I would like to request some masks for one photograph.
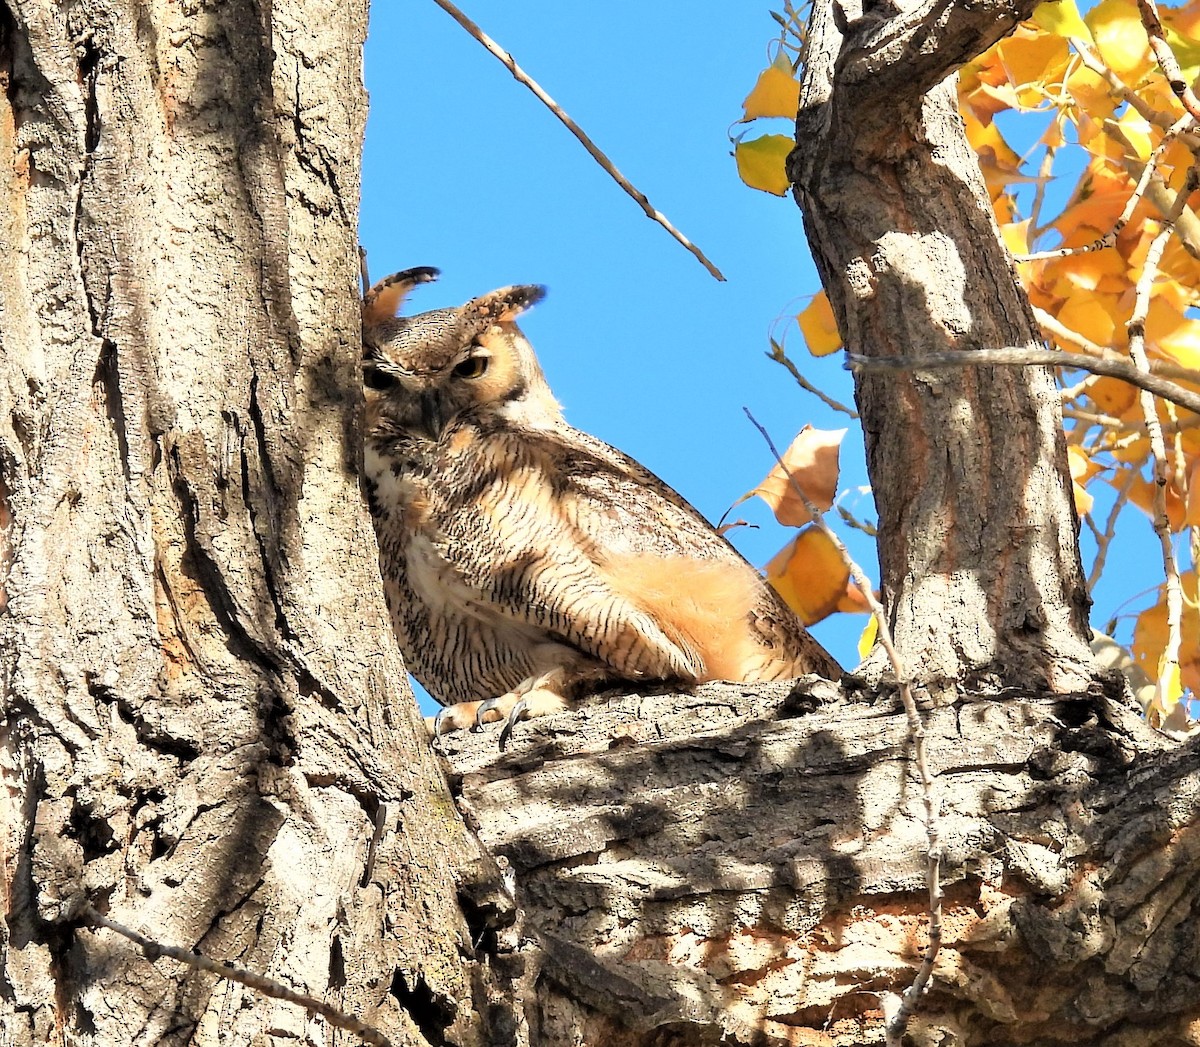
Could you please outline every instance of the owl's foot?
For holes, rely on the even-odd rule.
[[[425,718],[433,736],[434,747],[438,748],[442,736],[449,732],[471,728],[480,729],[476,724],[483,723],[478,708],[486,703],[483,702],[468,702],[442,707],[434,717]],[[503,715],[498,713],[492,720],[500,719]]]
[[[536,677],[531,677],[507,694],[479,703],[476,713],[475,730],[482,730],[485,716],[493,712],[506,720],[499,737],[499,747],[504,750],[516,724],[522,720],[564,710],[569,707],[569,702],[562,692],[566,689],[566,673],[560,668]]]

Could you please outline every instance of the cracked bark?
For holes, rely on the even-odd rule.
[[[365,98],[360,79],[366,5],[292,0],[151,8],[112,0],[66,5],[26,0],[0,6],[0,129],[4,207],[0,216],[0,510],[6,613],[0,619],[5,704],[0,746],[0,835],[7,904],[0,969],[0,1044],[327,1043],[329,1031],[297,1009],[162,959],[152,965],[125,940],[78,925],[83,900],[154,938],[246,965],[356,1013],[402,1044],[483,1043],[490,974],[477,965],[449,869],[473,851],[425,745],[383,609],[370,524],[359,497],[357,203]]]
[[[489,848],[509,863],[519,922],[498,935],[497,951],[511,950],[527,971],[523,1003],[534,1044],[621,1047],[849,1047],[883,1043],[883,996],[910,984],[926,943],[925,838],[919,782],[908,753],[906,721],[897,700],[852,677],[843,689],[822,680],[788,687],[708,684],[695,694],[624,695],[593,700],[583,710],[520,724],[506,754],[496,755],[496,726],[483,735],[455,734],[446,742],[458,802]],[[1195,1044],[1200,1033],[1200,897],[1195,870],[1200,848],[1200,745],[1179,746],[1149,729],[1117,678],[1078,695],[963,690],[955,703],[927,711],[928,750],[943,804],[944,944],[906,1042],[921,1047],[1045,1044],[1157,1047]]]
[[[927,743],[942,813],[944,943],[906,1042],[924,1045],[1098,1044],[1149,1047],[1199,1043],[1196,852],[1200,844],[1200,750],[1158,737],[1124,699],[1122,683],[1097,676],[1087,646],[1086,596],[1054,384],[1046,369],[972,368],[856,378],[879,517],[882,590],[906,668],[926,699]],[[526,964],[524,1010],[534,1043],[624,1047],[857,1045],[883,1042],[884,998],[911,985],[927,935],[926,838],[905,721],[889,694],[883,664],[874,657],[843,689],[822,682],[787,690],[713,685],[691,695],[624,696],[522,727],[500,757],[490,735],[447,744],[459,801],[486,845],[509,862],[518,920],[505,942]],[[791,168],[809,239],[848,348],[870,357],[1037,343],[1039,336],[1004,249],[955,108],[953,70],[1031,13],[1033,2],[879,4],[815,0]]]

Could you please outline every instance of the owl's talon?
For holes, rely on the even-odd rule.
[[[497,709],[499,704],[499,698],[494,697],[480,702],[477,708],[473,727],[470,729],[475,733],[481,733],[484,729],[484,717],[487,713]]]
[[[435,751],[442,752],[443,748],[441,740],[444,733],[447,733],[443,726],[449,722],[450,707],[443,706],[438,711],[433,720],[433,739],[432,746]]]
[[[505,750],[509,739],[516,724],[523,720],[528,718],[528,704],[526,699],[521,698],[513,707],[501,731],[499,738],[499,747],[501,751]]]

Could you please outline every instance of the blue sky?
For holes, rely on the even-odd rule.
[[[852,404],[852,382],[836,357],[815,361],[783,318],[802,309],[819,286],[794,202],[749,190],[737,178],[728,135],[778,30],[765,5],[612,3],[601,5],[473,0],[465,10],[576,119],[623,173],[724,271],[728,283],[718,283],[620,190],[538,100],[431,1],[374,4],[365,62],[370,99],[360,231],[373,280],[404,267],[430,264],[443,270],[440,282],[418,289],[410,304],[414,311],[452,305],[506,283],[545,283],[550,295],[521,321],[571,422],[619,447],[650,467],[714,521],[769,470],[773,459],[741,410],[747,405],[783,448],[806,422],[826,429],[851,425],[842,452],[843,488],[866,484],[861,435],[852,421],[826,408],[765,357],[769,331],[785,330],[789,353],[810,380],[844,403]],[[745,556],[761,567],[790,537],[756,499],[735,510],[759,529],[741,528],[732,537]],[[813,630],[839,660],[850,668],[865,617],[836,615]],[[857,559],[877,582],[877,560],[872,541],[841,526]],[[874,520],[870,496],[846,499],[855,515]]]

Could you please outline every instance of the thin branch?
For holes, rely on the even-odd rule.
[[[1085,40],[1072,37],[1070,43],[1086,67],[1106,82],[1111,93],[1121,102],[1127,103],[1150,124],[1166,129],[1174,123],[1175,117],[1171,114],[1154,108],[1136,92],[1127,86],[1114,71],[1110,69],[1107,65]],[[1189,148],[1195,149],[1200,141],[1190,134],[1187,136]]]
[[[1176,215],[1172,222],[1175,233],[1184,249],[1194,258],[1200,259],[1200,220],[1192,210],[1185,206],[1181,212],[1176,208],[1177,196],[1162,177],[1158,170],[1154,169],[1151,174],[1145,197],[1157,210],[1161,219]],[[1113,120],[1106,120],[1102,126],[1104,134],[1119,145],[1119,154],[1117,159],[1108,158],[1107,162],[1114,165],[1118,163],[1132,180],[1140,181],[1144,172],[1144,165],[1137,158],[1137,148],[1131,141],[1120,124]],[[1194,155],[1200,148],[1199,143],[1191,149]]]
[[[785,367],[800,386],[808,392],[815,396],[832,409],[846,414],[853,419],[859,419],[859,414],[826,394],[807,380],[786,354],[781,344],[772,338],[770,339],[771,351],[766,355],[771,360]]]
[[[929,947],[913,981],[902,995],[898,1007],[886,1018],[885,1033],[887,1047],[900,1047],[908,1023],[929,983],[942,939],[942,908],[943,894],[940,882],[940,829],[934,791],[934,780],[927,761],[925,728],[913,695],[912,684],[894,644],[886,614],[865,573],[854,560],[836,532],[825,522],[823,514],[791,475],[770,435],[747,408],[743,408],[750,421],[759,432],[817,527],[830,539],[870,608],[877,624],[877,640],[885,651],[896,677],[913,744],[914,758],[921,783],[927,841],[926,871],[929,900]]]
[[[1196,120],[1200,120],[1200,101],[1184,78],[1175,55],[1165,37],[1165,33],[1159,17],[1155,0],[1136,0],[1143,25],[1158,63],[1171,88],[1189,114]]]
[[[869,537],[873,539],[878,536],[878,531],[876,526],[865,521],[859,519],[848,510],[839,504],[835,504],[833,508],[838,514],[841,519],[850,527],[860,531]]]
[[[1067,342],[1077,346],[1090,357],[1103,359],[1122,360],[1112,350],[1096,343],[1061,323],[1058,319],[1039,307],[1033,306],[1033,313],[1039,325],[1059,342]],[[1200,379],[1200,374],[1195,369],[1168,361],[1155,360],[1150,362],[1151,374],[1193,382]]]
[[[1117,521],[1121,511],[1127,503],[1130,490],[1138,471],[1130,467],[1120,487],[1116,489],[1116,497],[1108,515],[1103,533],[1096,532],[1097,552],[1087,583],[1088,592],[1093,592],[1102,575],[1107,557],[1108,549],[1115,534]]]
[[[206,971],[247,986],[268,996],[296,1004],[308,1011],[322,1015],[331,1025],[352,1032],[373,1047],[392,1047],[391,1041],[382,1033],[351,1015],[316,998],[292,989],[259,973],[211,959],[195,952],[157,942],[99,913],[91,904],[83,907],[83,915],[93,925],[111,930],[138,945],[148,961],[153,962],[161,956],[166,956],[196,969]]]
[[[1165,572],[1167,632],[1167,641],[1159,664],[1153,700],[1161,717],[1166,718],[1168,694],[1179,668],[1182,620],[1182,592],[1178,566],[1173,547],[1166,498],[1168,460],[1165,442],[1153,397],[1143,388],[1140,399],[1151,447],[1154,481],[1154,529],[1160,541]],[[1137,279],[1133,314],[1127,324],[1130,357],[1139,369],[1148,372],[1148,362],[1145,352],[1145,329],[1153,285],[1163,253],[1172,234],[1173,221],[1183,209],[1188,198],[1200,182],[1200,168],[1194,166],[1189,169],[1184,189],[1177,197],[1177,211],[1170,216],[1150,245],[1142,272]],[[1152,45],[1155,40],[1148,19],[1148,11],[1153,14],[1159,33],[1162,29],[1153,10],[1153,0],[1138,0]]]
[[[572,133],[594,159],[640,207],[647,216],[660,225],[701,263],[716,280],[724,282],[725,278],[718,268],[708,259],[701,249],[680,232],[662,213],[653,207],[647,197],[632,185],[574,120],[517,64],[512,55],[500,46],[450,0],[433,1],[454,19],[461,27],[505,66],[517,81],[526,86]]]
[[[1167,129],[1163,137],[1151,153],[1123,210],[1111,229],[1100,238],[1088,244],[1073,247],[1033,253],[1017,257],[1018,262],[1052,259],[1097,251],[1115,246],[1119,236],[1130,220],[1136,207],[1145,195],[1164,153],[1180,134],[1195,121],[1186,114]]]
[[[950,351],[922,356],[905,356],[882,358],[868,357],[857,354],[847,354],[845,367],[858,371],[943,369],[967,366],[1050,366],[1080,369],[1121,380],[1200,414],[1200,394],[1140,369],[1128,361],[1106,358],[1095,358],[1059,350],[1007,347],[998,349],[985,349],[965,351]]]

